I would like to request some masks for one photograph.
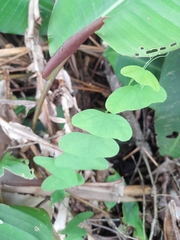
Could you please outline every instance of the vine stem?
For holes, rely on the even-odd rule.
[[[36,107],[32,122],[32,129],[34,132],[37,123],[38,117],[40,113],[43,103],[47,95],[47,94],[55,79],[55,78],[60,70],[61,70],[68,58],[66,58],[57,68],[56,67],[49,76],[44,88],[42,92],[42,94]]]
[[[43,103],[48,91],[50,88],[53,82],[53,80],[48,80],[46,83],[45,88],[43,90],[42,94],[36,107],[32,122],[32,130],[34,131],[36,126],[39,114],[40,114],[41,108],[43,104]]]

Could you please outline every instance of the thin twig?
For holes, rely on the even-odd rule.
[[[133,155],[137,152],[138,152],[140,148],[138,147],[136,147],[136,148],[124,157],[123,157],[122,161],[123,159],[123,161],[129,158],[129,157],[133,157],[131,156]]]
[[[143,233],[144,239],[146,239],[145,226],[145,216],[146,204],[145,195],[143,192]],[[138,173],[140,177],[142,186],[143,191],[145,186],[144,185],[144,180],[140,170],[138,168]],[[136,164],[134,156],[132,156],[132,159],[134,160],[134,164],[135,162]]]
[[[159,166],[157,162],[155,160],[143,146],[142,149],[149,158],[154,164],[154,165]]]
[[[158,215],[157,214],[157,193],[156,188],[152,174],[149,164],[148,160],[145,154],[144,155],[144,150],[143,152],[143,158],[147,168],[151,182],[152,186],[153,204],[154,202],[154,215],[153,220],[151,226],[151,230],[149,240],[152,240],[153,238],[154,233],[157,220]]]
[[[89,202],[83,199],[78,197],[75,195],[71,193],[70,192],[71,197],[72,197],[77,200],[85,204],[86,205],[87,205],[93,208],[94,209],[98,210],[98,211],[103,213],[104,215],[109,217],[109,213],[101,209]]]
[[[26,51],[15,56],[6,60],[0,64],[0,67],[18,58],[28,53],[29,52],[28,48]]]

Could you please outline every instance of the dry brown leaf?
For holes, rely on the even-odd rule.
[[[167,211],[166,212],[164,222],[164,239],[167,240],[180,240],[180,208],[176,206],[175,202],[172,200],[171,200],[168,205]]]
[[[17,100],[5,99],[1,99],[0,97],[0,101],[1,105],[7,104],[13,106],[24,106],[25,108],[25,116],[26,118],[27,114],[31,108],[35,107],[36,105],[37,104],[33,101],[23,100]]]
[[[8,122],[1,118],[0,119],[0,124],[5,134],[11,139],[15,140],[20,144],[24,144],[28,142],[29,141],[31,141],[39,144],[42,151],[48,151],[51,156],[57,156],[61,153],[60,149],[56,146],[41,138],[34,133],[31,129],[31,128],[24,126],[18,123]]]
[[[178,163],[174,160],[172,160],[167,157],[165,157],[165,161],[155,169],[152,173],[153,175],[157,174],[157,176],[158,176],[164,173],[168,172],[172,172],[175,168],[175,167]]]

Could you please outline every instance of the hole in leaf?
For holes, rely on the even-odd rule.
[[[142,46],[141,45],[140,50],[144,50],[144,47]]]
[[[150,49],[152,50],[148,50],[147,49],[146,54],[150,54],[156,52],[158,52],[158,49]]]
[[[167,48],[165,47],[160,47],[160,50],[165,50]]]
[[[166,138],[174,138],[174,139],[178,137],[178,132],[174,131],[173,130],[172,134],[166,136]]]
[[[175,42],[173,43],[172,44],[171,42],[170,47],[176,46],[178,44]]]
[[[139,53],[135,53],[135,57],[139,57]]]

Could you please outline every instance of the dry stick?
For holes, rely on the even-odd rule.
[[[102,89],[90,88],[83,87],[79,86],[72,86],[73,89],[84,90],[84,91],[97,92],[101,93],[104,91]]]
[[[149,158],[154,164],[155,165],[158,167],[159,166],[157,162],[155,160],[143,146],[142,149]]]
[[[118,233],[115,229],[114,231],[113,229],[99,224],[91,222],[91,220],[87,220],[87,222],[96,227],[105,229],[116,234],[119,239],[124,239],[125,240],[124,236],[120,236],[123,238],[119,238],[118,234],[119,236],[119,231]]]
[[[149,240],[152,240],[153,238],[154,231],[157,219],[157,193],[156,188],[153,177],[152,178],[152,173],[150,168],[148,160],[145,154],[143,153],[145,152],[142,152],[144,161],[146,165],[148,171],[152,186],[152,192],[154,203],[154,216],[151,226],[151,230]]]
[[[91,36],[89,36],[89,38],[96,46],[101,48],[101,45]]]
[[[93,207],[91,208],[95,209],[104,214],[104,216],[106,216],[110,217],[108,212],[105,211],[101,209],[89,202],[81,198],[80,198],[77,196],[71,193],[70,192],[70,196],[79,201],[83,203],[88,206]]]
[[[146,239],[145,228],[145,212],[146,206],[145,195],[143,192],[142,196],[143,194],[143,233],[144,239]],[[144,186],[145,188],[144,183],[143,177],[140,170],[138,168],[138,173],[140,177],[142,185],[142,189],[144,190]],[[134,156],[132,156],[132,158],[134,162],[135,163],[136,163],[135,160]]]
[[[37,32],[35,31],[37,23],[38,24],[40,24],[41,19],[39,11],[38,2],[39,1],[31,0],[29,1],[28,14],[28,25],[27,32],[25,35],[26,45],[31,51],[32,57],[33,59],[34,69],[37,75],[37,89],[36,96],[39,95],[40,95],[40,91],[42,91],[43,87],[43,81],[44,81],[41,74],[41,67],[43,67],[44,66],[42,50],[39,48],[39,53],[38,54],[36,50],[35,52],[37,46],[39,47],[38,40],[37,41],[36,34],[39,33],[38,29],[37,27]],[[50,124],[49,125],[50,121],[49,116],[48,114],[45,115],[47,124],[47,129],[49,134],[52,135],[52,128]],[[45,101],[44,110],[46,111],[47,109],[47,105]],[[35,118],[37,112],[35,110]],[[35,127],[35,125],[33,129],[34,131]]]
[[[135,175],[137,172],[139,168],[140,164],[142,160],[142,155],[140,154],[138,161],[136,165],[136,167],[133,172],[133,174],[129,182],[129,184],[132,184],[133,178],[134,180]]]
[[[96,82],[92,84],[85,82],[84,82],[81,80],[71,77],[71,78],[73,81],[74,82],[79,83],[83,85],[89,87],[87,88],[91,88],[96,89],[94,88],[101,89],[102,91],[105,90],[109,90],[109,87],[106,86],[102,84],[96,83]]]
[[[96,227],[105,229],[116,234],[119,239],[127,240],[124,238],[124,234],[123,234],[116,230],[114,230],[109,227],[104,226],[99,224],[94,223],[89,220],[87,220],[87,222],[94,226],[96,226]]]
[[[137,152],[138,152],[140,148],[138,147],[136,148],[131,152],[124,157],[123,158],[122,160],[124,161],[125,160],[132,156]]]
[[[2,64],[1,62],[0,67],[8,63],[9,62],[10,62],[28,53],[29,51],[30,50],[26,50],[26,51],[17,55],[13,57],[8,59],[9,60],[5,60]]]
[[[93,79],[95,73],[97,69],[97,68],[102,60],[103,58],[103,56],[99,57],[97,62],[93,70],[92,71],[91,75],[91,79]]]

